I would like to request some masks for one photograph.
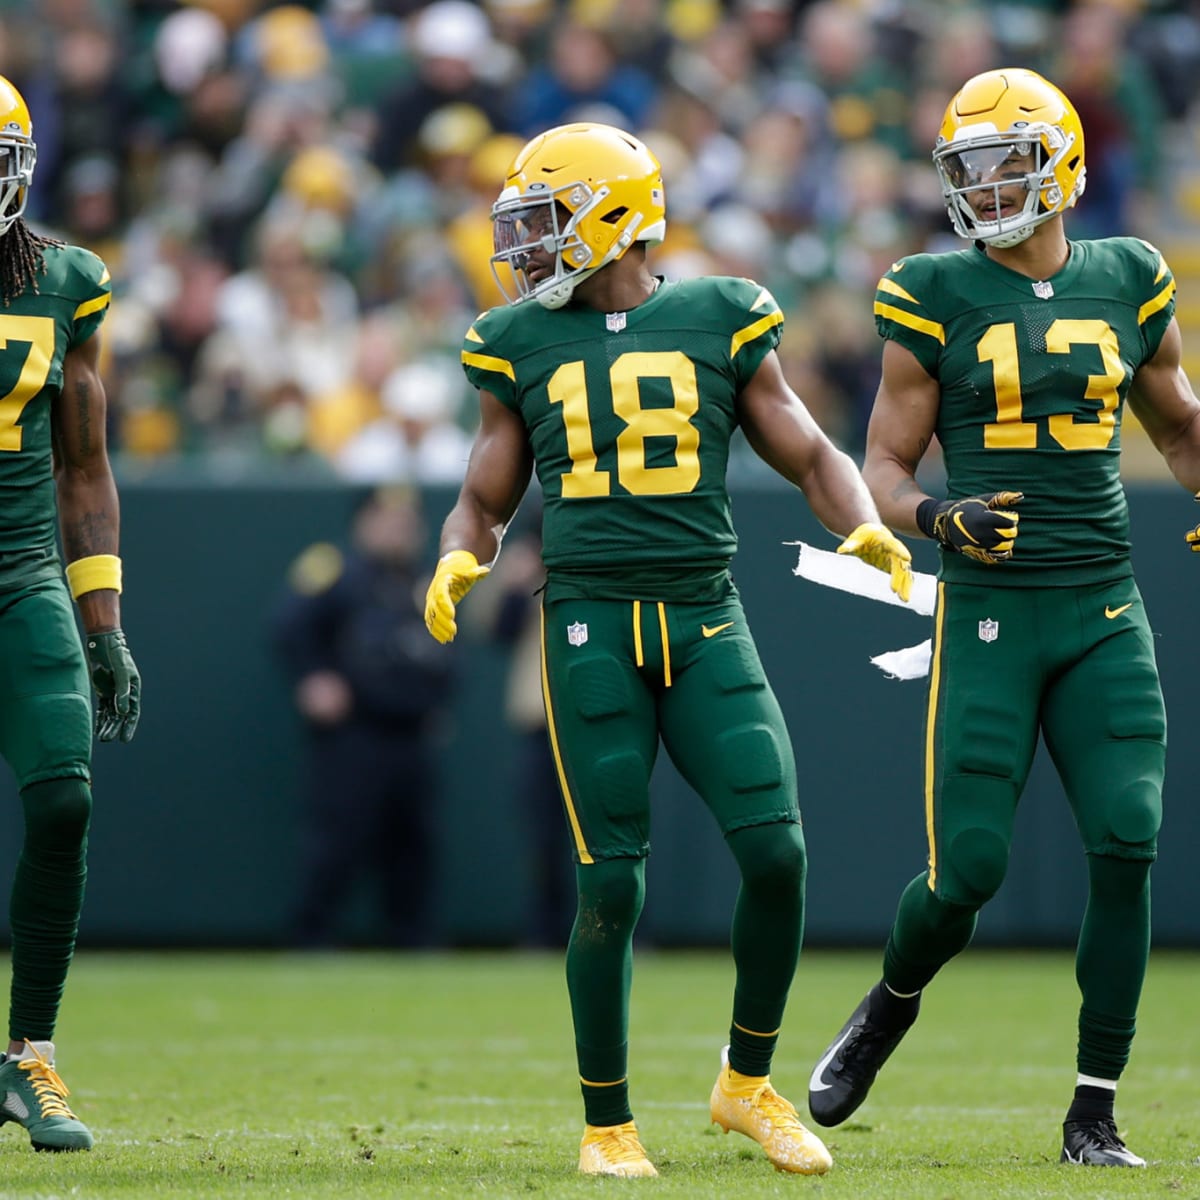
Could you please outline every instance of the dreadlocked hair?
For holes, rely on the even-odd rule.
[[[4,307],[8,307],[12,301],[31,289],[36,295],[39,290],[38,277],[47,273],[43,255],[48,247],[62,245],[61,241],[35,234],[23,218],[17,218],[0,239],[0,294]]]

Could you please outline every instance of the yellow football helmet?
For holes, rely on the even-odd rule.
[[[29,111],[19,92],[6,78],[0,76],[0,235],[4,234],[24,212],[36,158],[36,147],[32,139],[32,126]]]
[[[1022,68],[1004,68],[981,73],[968,80],[948,105],[933,154],[949,214],[957,233],[1004,249],[1026,240],[1037,226],[1072,207],[1083,193],[1086,179],[1083,130],[1078,114],[1066,96],[1057,87],[1034,71]],[[1003,215],[1000,192],[1022,181],[1028,192],[1019,212]],[[994,219],[985,219],[969,201],[982,195],[989,200]]]
[[[596,123],[575,123],[552,128],[526,144],[509,167],[502,190],[492,209],[494,252],[490,261],[496,282],[511,305],[533,298],[546,308],[555,309],[569,302],[576,286],[605,265],[620,258],[635,241],[658,244],[665,235],[665,203],[660,164],[650,150],[635,137],[615,127]],[[534,281],[527,276],[531,248],[554,254],[554,270]]]

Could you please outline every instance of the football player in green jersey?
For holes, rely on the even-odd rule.
[[[22,217],[37,158],[28,109],[15,87],[0,77],[0,626],[0,752],[16,776],[24,812],[25,834],[11,893],[12,973],[8,1050],[0,1061],[0,1122],[19,1122],[39,1150],[89,1149],[93,1136],[67,1105],[68,1091],[55,1069],[52,1037],[75,941],[85,885],[92,739],[130,741],[140,709],[140,681],[120,626],[121,563],[118,554],[118,500],[105,446],[106,397],[99,373],[99,328],[110,299],[109,273],[96,255],[34,234]],[[86,650],[81,642],[72,595],[82,619]],[[65,576],[56,541],[56,525],[66,560]],[[91,687],[98,697],[93,721]]]
[[[731,436],[739,426],[768,464],[801,489],[823,525],[845,538],[839,549],[889,573],[895,590],[906,599],[911,586],[910,553],[883,525],[855,464],[826,438],[784,379],[776,352],[784,317],[768,290],[749,280],[717,277],[668,283],[649,270],[645,250],[664,236],[665,207],[660,167],[648,147],[620,129],[578,123],[549,130],[519,152],[493,210],[496,276],[512,302],[482,314],[467,332],[461,360],[480,396],[481,423],[458,501],[443,525],[439,566],[428,593],[425,621],[439,642],[455,636],[455,607],[499,553],[499,542],[536,469],[543,497],[543,686],[549,732],[577,865],[578,909],[566,957],[586,1124],[578,1165],[584,1174],[654,1176],[633,1122],[626,1072],[633,933],[642,908],[650,820],[649,781],[660,743],[714,816],[739,867],[742,880],[731,931],[736,978],[728,1052],[709,1100],[712,1121],[758,1140],[778,1169],[816,1175],[829,1169],[829,1153],[770,1084],[769,1071],[802,938],[805,866],[793,750],[728,569],[736,544],[725,477]]]
[[[1064,1122],[1061,1160],[1081,1165],[1143,1166],[1118,1135],[1112,1114],[1116,1086],[1128,1059],[1150,944],[1149,876],[1161,819],[1166,723],[1150,628],[1131,570],[1128,511],[1119,473],[1122,415],[1128,403],[1179,481],[1192,492],[1200,488],[1200,405],[1182,369],[1172,275],[1156,248],[1131,237],[1069,242],[1062,217],[1084,191],[1084,138],[1078,115],[1061,91],[1033,71],[1009,68],[975,76],[951,99],[933,156],[954,228],[972,245],[953,253],[913,256],[896,263],[880,282],[874,309],[884,347],[882,378],[869,427],[864,475],[888,523],[938,540],[941,559],[924,746],[928,867],[904,890],[884,954],[883,973],[818,1062],[810,1079],[809,1110],[821,1125],[838,1125],[861,1105],[878,1072],[916,1017],[922,989],[972,938],[978,911],[999,889],[1006,871],[1015,812],[1041,734],[1056,766],[1085,851],[1090,889],[1075,960],[1079,992],[1077,1085]],[[928,497],[914,475],[935,435],[943,451],[949,498]]]

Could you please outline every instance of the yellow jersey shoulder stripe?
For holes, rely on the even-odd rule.
[[[470,366],[504,375],[515,383],[515,373],[512,364],[507,360],[491,355],[473,353],[464,349],[461,356],[461,360],[464,365]]]
[[[885,277],[878,282],[877,291],[901,298],[919,307],[921,303],[906,290],[889,278]]]
[[[478,334],[473,324],[465,334],[465,340],[468,340],[482,344],[485,340],[482,336]]]
[[[1138,313],[1138,325],[1144,324],[1147,319],[1166,306],[1176,290],[1176,285],[1173,277],[1164,288],[1154,297],[1140,307]]]
[[[777,310],[735,333],[731,339],[730,352],[730,358],[735,357],[742,347],[756,339],[767,330],[782,323],[784,319],[783,312]]]
[[[111,293],[104,293],[90,300],[81,303],[76,309],[73,315],[73,320],[77,321],[108,306],[111,299]]]
[[[874,314],[891,320],[897,323],[934,338],[943,346],[946,342],[944,326],[937,322],[917,316],[897,307],[885,304],[877,300],[874,305]]]

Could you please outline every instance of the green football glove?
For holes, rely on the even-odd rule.
[[[870,565],[890,575],[891,588],[903,602],[907,602],[910,598],[913,580],[911,568],[911,552],[887,527],[877,523],[863,523],[850,533],[837,549],[837,553],[853,555]]]
[[[425,623],[434,639],[444,644],[452,641],[456,634],[455,610],[457,605],[477,581],[489,572],[489,567],[480,565],[472,553],[465,550],[455,550],[447,553],[440,559],[427,592],[425,610]]]
[[[97,696],[94,733],[101,742],[117,740],[128,743],[135,734],[140,714],[140,675],[129,651],[123,630],[117,629],[109,632],[85,634],[85,644],[91,677]]]
[[[1193,552],[1200,553],[1200,525],[1198,525],[1185,535],[1185,539]],[[1195,499],[1200,503],[1200,493],[1196,494]]]
[[[927,499],[918,506],[916,517],[918,527],[928,536],[938,541],[942,546],[980,562],[994,564],[1011,558],[1018,531],[1019,515],[1010,509],[1023,499],[1022,492],[1002,491],[993,494],[969,497],[956,501]]]

